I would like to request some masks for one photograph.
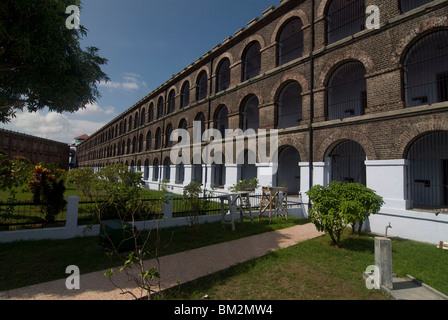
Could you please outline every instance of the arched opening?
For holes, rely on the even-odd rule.
[[[153,170],[152,181],[158,181],[159,179],[159,160],[157,159],[156,158],[153,162]]]
[[[303,25],[300,18],[294,18],[285,24],[282,28],[278,38],[278,59],[277,63],[279,66],[299,58],[302,56],[303,48],[303,33],[302,29]]]
[[[215,115],[214,124],[215,129],[216,129],[220,132],[222,137],[224,138],[225,136],[225,130],[228,129],[228,111],[226,106],[222,105],[223,106],[220,106]]]
[[[217,77],[216,81],[217,81],[216,87],[216,91],[217,93],[225,90],[229,88],[230,84],[230,61],[227,57],[218,65]]]
[[[286,187],[289,194],[298,194],[300,190],[300,166],[299,168],[300,157],[299,153],[296,148],[291,146],[287,146],[281,150],[279,154],[278,167],[276,177],[276,182],[277,186],[282,187]]]
[[[365,9],[365,0],[333,0],[328,7],[326,18],[327,18],[327,43],[329,44],[333,43],[364,30],[366,18]]]
[[[367,88],[365,76],[366,70],[362,63],[356,61],[346,63],[337,68],[332,74],[328,82],[327,101],[327,114],[329,120],[341,119],[363,115],[367,104]]]
[[[427,134],[415,140],[409,149],[407,155],[409,161],[408,180],[408,187],[410,195],[414,208],[433,209],[448,208],[448,131],[441,131]]]
[[[205,99],[207,96],[208,81],[207,77],[207,73],[204,71],[202,71],[199,75],[197,80],[196,87],[196,95],[197,101],[199,101]]]
[[[182,87],[181,94],[181,104],[180,109],[184,108],[188,106],[190,102],[190,85],[188,81],[186,81]]]
[[[245,149],[244,153],[240,154],[237,160],[237,164],[241,165],[240,166],[240,169],[239,180],[243,180],[250,181],[255,178],[257,178],[256,155],[256,150],[249,150]]]
[[[291,82],[284,87],[280,93],[277,105],[277,127],[281,129],[282,128],[286,128],[298,126],[300,125],[302,118],[302,89],[299,83],[295,82]]]
[[[400,9],[402,13],[405,13],[423,5],[429,3],[433,1],[431,0],[400,0]]]
[[[260,53],[261,48],[260,44],[255,41],[248,45],[246,49],[242,59],[243,63],[243,72],[242,81],[246,81],[259,75],[261,68],[261,51]]]
[[[417,41],[408,51],[404,60],[404,86],[406,106],[411,107],[421,105],[429,105],[440,102],[448,101],[448,30],[440,30],[429,34]]]
[[[243,105],[242,112],[242,128],[244,131],[248,129],[252,129],[256,132],[258,131],[259,125],[259,102],[258,98],[254,95],[251,95],[250,97],[246,99]]]
[[[365,162],[366,158],[366,154],[361,145],[353,141],[344,141],[336,146],[330,154],[331,164],[331,181],[340,181],[346,183],[358,183],[366,185],[366,167]]]

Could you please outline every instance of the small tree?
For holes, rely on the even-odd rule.
[[[359,227],[358,232],[360,233],[364,221],[372,214],[378,213],[383,203],[383,199],[373,191],[360,184],[354,183],[347,184],[334,181],[329,184],[327,188],[319,185],[312,187],[307,193],[311,202],[311,206],[309,209],[309,215],[311,220],[315,225],[318,230],[328,233],[335,245],[339,245],[341,236],[347,225],[351,224],[354,230],[356,225]]]
[[[33,203],[41,205],[41,211],[46,214],[45,219],[47,223],[52,223],[55,221],[55,217],[64,209],[67,202],[64,198],[65,186],[65,171],[60,169],[53,170],[46,168],[40,164],[34,168],[33,175],[33,180],[29,183],[30,190],[33,194]]]
[[[69,182],[73,182],[82,192],[86,196],[92,201],[93,199],[93,186],[96,181],[97,177],[96,177],[92,168],[80,168],[78,169],[73,169],[68,172],[67,178]]]
[[[136,298],[145,297],[149,300],[156,286],[160,291],[160,277],[158,260],[160,239],[159,232],[159,224],[162,218],[162,210],[166,200],[163,196],[153,201],[145,201],[142,197],[141,186],[143,182],[141,172],[134,172],[121,165],[112,165],[103,168],[96,174],[97,182],[93,189],[106,194],[106,199],[100,199],[96,191],[96,204],[99,221],[113,217],[119,219],[123,226],[123,239],[117,247],[109,238],[106,232],[104,232],[110,246],[105,248],[111,255],[115,255],[121,258],[123,262],[123,266],[119,268],[119,272],[125,272],[128,278],[136,283],[137,287],[141,289],[142,296],[138,297],[135,293],[121,288],[122,292],[130,294]],[[153,219],[155,226],[148,231],[138,230],[135,223],[139,221],[149,220]],[[133,249],[124,258],[120,251],[120,244],[133,242]],[[144,260],[152,257],[156,259],[158,265],[149,268],[145,265]],[[112,278],[115,271],[111,270],[105,273],[117,287]],[[156,232],[154,241],[150,242],[151,233]],[[126,224],[130,224],[131,228],[125,228]]]

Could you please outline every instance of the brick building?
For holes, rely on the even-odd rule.
[[[311,185],[326,184],[333,180],[362,183],[377,191],[386,201],[384,218],[409,217],[425,210],[443,211],[448,204],[448,1],[444,0],[283,0],[278,8],[272,7],[263,12],[263,17],[255,19],[181,71],[95,133],[77,149],[80,166],[98,168],[108,164],[122,163],[144,172],[144,178],[149,188],[157,188],[160,180],[167,179],[177,192],[193,179],[200,179],[206,188],[215,187],[225,192],[239,180],[258,176],[261,185],[286,185],[291,193],[300,194],[307,203],[306,192]],[[235,163],[213,164],[171,164],[170,153],[175,143],[168,138],[174,129],[185,127],[193,138],[193,121],[199,121],[203,129],[215,128],[224,134],[224,129],[278,129],[278,162]],[[366,21],[375,11],[366,11],[372,5],[379,11],[380,29],[366,28]],[[378,218],[371,221],[371,229],[382,228],[384,221]],[[248,159],[248,152],[232,157]],[[401,222],[404,231],[412,227]]]
[[[69,156],[69,148],[68,144],[25,134],[2,129],[0,129],[0,152],[6,155],[11,159],[17,156],[21,156],[30,160],[33,164],[37,164],[40,162],[56,164],[60,169],[68,170]]]

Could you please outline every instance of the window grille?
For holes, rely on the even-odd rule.
[[[197,85],[197,101],[199,101],[205,99],[207,96],[207,84],[208,80],[207,78],[207,74],[204,70],[203,72],[201,72],[198,78]]]
[[[330,155],[331,161],[331,181],[340,181],[346,183],[357,183],[366,184],[366,168],[365,164],[366,156],[365,152],[359,144],[353,141],[345,141],[335,147],[335,148]]]
[[[298,82],[292,82],[286,86],[282,91],[279,96],[278,105],[278,128],[285,128],[292,127],[300,125],[302,118],[302,95],[301,97],[302,89]]]
[[[405,58],[404,65],[404,86],[406,105],[410,107],[421,105],[429,105],[439,102],[448,101],[448,30],[440,30],[427,35],[416,42],[409,50]]]
[[[163,117],[164,102],[162,97],[160,97],[158,101],[157,110],[157,119],[161,118],[162,117]]]
[[[171,173],[169,172],[171,171],[170,168],[171,161],[170,161],[169,157],[166,157],[163,164],[163,179],[166,180],[170,180]]]
[[[187,82],[183,85],[181,93],[181,108],[184,108],[188,106],[189,105],[190,97],[190,86],[189,82]]]
[[[260,53],[261,48],[259,42],[252,42],[247,48],[244,55],[243,60],[243,82],[259,75],[261,68],[261,51]]]
[[[248,98],[244,105],[242,115],[242,128],[244,131],[248,129],[253,129],[258,132],[259,124],[259,111],[258,107],[259,103],[258,98],[255,96],[250,96],[252,97]]]
[[[168,100],[168,112],[166,113],[170,114],[174,112],[175,110],[175,94],[174,90],[172,90],[169,95]]]
[[[278,65],[282,65],[301,57],[303,50],[303,33],[302,29],[303,25],[301,19],[295,18],[287,23],[283,28],[280,34],[278,42]]]
[[[327,115],[329,120],[341,119],[363,115],[367,104],[366,80],[365,77],[366,71],[362,63],[358,62],[350,62],[341,66],[333,72],[328,82],[327,103]]]
[[[224,138],[225,136],[225,130],[228,129],[228,111],[226,107],[224,106],[222,106],[218,111],[216,115],[215,122],[215,128],[220,131],[222,137]]]
[[[402,13],[405,13],[423,5],[429,3],[433,1],[431,0],[400,0],[400,8]]]
[[[330,44],[357,33],[364,30],[366,18],[365,9],[365,0],[333,0],[328,8],[327,15],[327,43]]]
[[[153,163],[153,171],[152,180],[154,181],[158,181],[159,177],[159,163],[158,159],[155,159]]]
[[[411,201],[412,199],[414,208],[435,209],[448,208],[448,131],[435,132],[422,136],[413,143],[408,152],[407,157],[409,161],[408,180],[408,185]]]
[[[230,60],[228,59],[223,59],[225,60],[220,63],[218,70],[217,77],[217,85],[216,92],[220,92],[225,90],[229,88],[230,84]]]

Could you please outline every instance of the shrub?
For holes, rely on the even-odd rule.
[[[30,190],[33,195],[33,203],[41,205],[41,211],[46,214],[45,219],[47,223],[53,223],[57,214],[58,214],[65,208],[66,202],[64,198],[65,187],[65,183],[64,179],[65,175],[65,171],[60,169],[52,170],[39,165],[34,168],[33,175],[33,179],[29,184]]]
[[[311,220],[315,225],[318,230],[328,233],[335,245],[339,245],[340,238],[347,225],[351,224],[354,231],[357,224],[360,234],[363,222],[372,214],[378,213],[383,203],[383,198],[375,194],[373,190],[366,188],[363,184],[351,183],[347,184],[334,181],[326,187],[318,185],[311,188],[306,194],[310,197],[311,205],[309,209],[309,215]]]

